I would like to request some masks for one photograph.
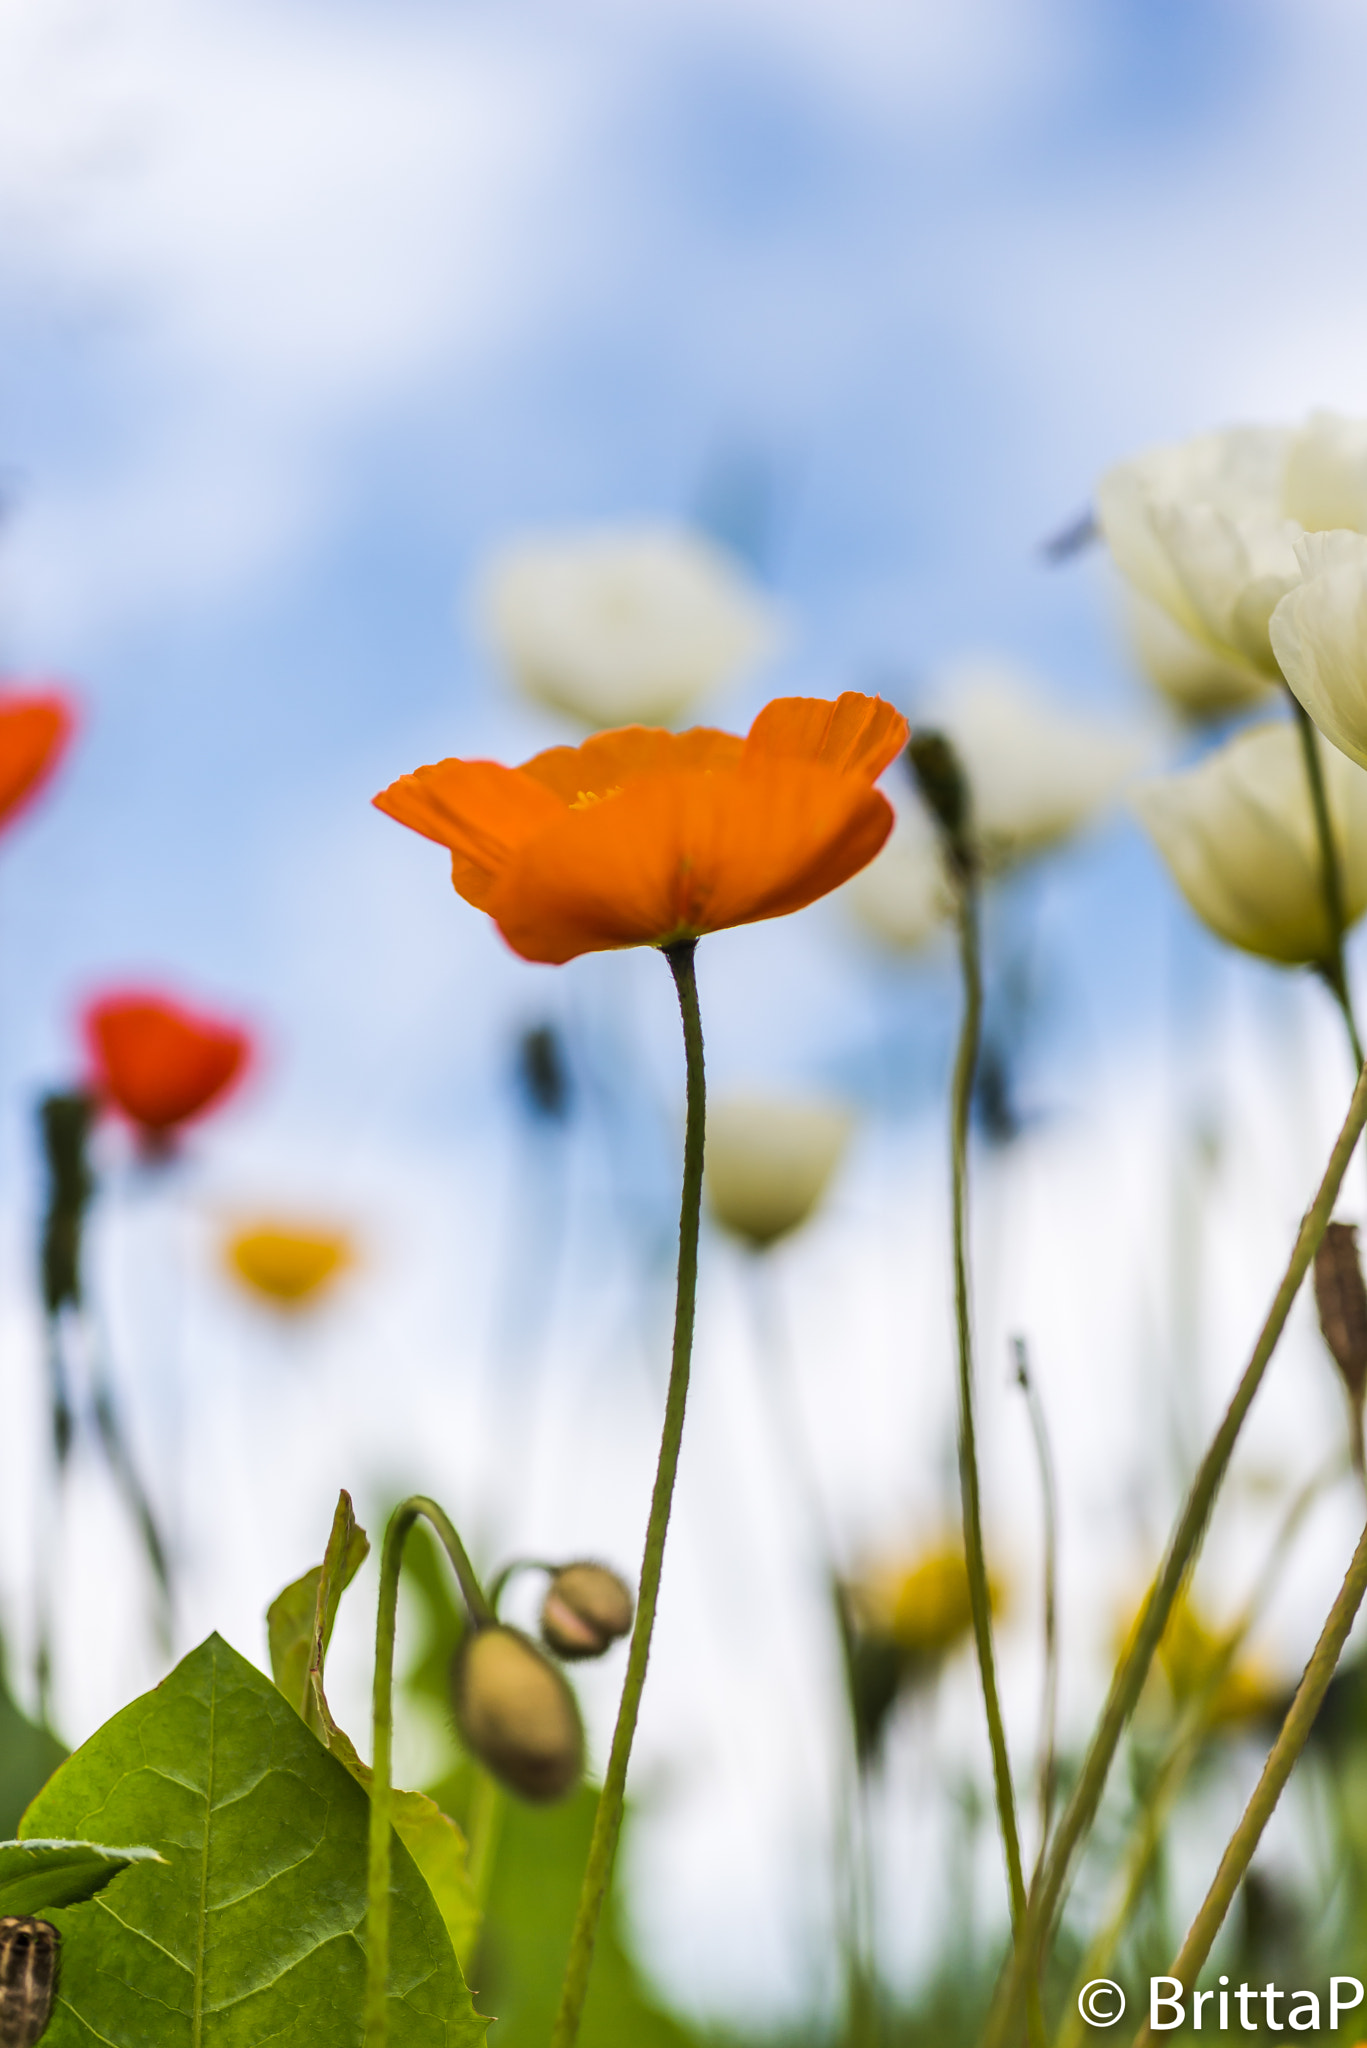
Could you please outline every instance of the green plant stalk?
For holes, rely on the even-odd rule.
[[[1353,1008],[1344,959],[1343,940],[1347,924],[1340,857],[1333,831],[1317,731],[1306,709],[1288,688],[1287,692],[1299,730],[1309,786],[1321,864],[1321,886],[1330,936],[1330,951],[1318,969],[1340,1005],[1348,1034],[1355,1067],[1362,1069],[1364,1055]]]
[[[422,1516],[430,1522],[448,1554],[474,1625],[487,1626],[495,1620],[457,1531],[439,1505],[428,1497],[414,1495],[397,1506],[387,1525],[381,1556],[373,1694],[373,1731],[366,1937],[367,1966],[364,2008],[364,2048],[387,2048],[392,1784],[392,1700],[398,1588],[404,1545],[415,1522]]]
[[[472,1891],[482,1914],[487,1908],[506,1805],[506,1794],[489,1772],[475,1764],[475,1781],[468,1811],[468,1866]]]
[[[1169,1973],[1188,1989],[1195,1984],[1267,1824],[1307,1740],[1367,1589],[1367,1531],[1365,1527],[1346,1575],[1253,1794],[1223,1856],[1215,1878]],[[1135,2048],[1150,2041],[1150,2028],[1147,2020],[1135,2038]]]
[[[622,1694],[607,1767],[599,1799],[550,2048],[571,2048],[577,2039],[593,1958],[594,1945],[621,1827],[627,1771],[646,1674],[686,1409],[695,1315],[699,1231],[705,1135],[705,1082],[703,1041],[694,966],[696,940],[683,940],[662,948],[675,980],[682,1020],[686,1063],[687,1104],[673,1347],[661,1443],[649,1513],[635,1618]]]
[[[1172,1807],[1211,1730],[1211,1709],[1220,1688],[1266,1608],[1302,1523],[1330,1484],[1343,1476],[1344,1462],[1335,1458],[1300,1489],[1286,1512],[1255,1585],[1196,1696],[1182,1714],[1166,1753],[1162,1758],[1136,1841],[1131,1844],[1123,1890],[1115,1910],[1084,1956],[1064,2009],[1065,2017],[1054,2048],[1076,2048],[1085,2033],[1077,1998],[1088,1980],[1110,1973],[1111,1958],[1135,1910]]]
[[[1057,1616],[1057,1496],[1052,1453],[1043,1405],[1030,1370],[1028,1349],[1023,1336],[1012,1340],[1017,1380],[1025,1399],[1040,1475],[1044,1535],[1043,1614],[1044,1658],[1040,1724],[1040,1749],[1038,1769],[1039,1843],[1032,1884],[1036,1881],[1046,1852],[1057,1785],[1057,1703],[1059,1662]]]
[[[1017,2022],[1026,1986],[1032,1983],[1050,1934],[1078,1846],[1094,1820],[1119,1740],[1131,1717],[1176,1600],[1194,1561],[1241,1429],[1284,1328],[1289,1312],[1327,1227],[1343,1178],[1367,1119],[1367,1071],[1360,1073],[1346,1117],[1320,1187],[1298,1230],[1291,1257],[1244,1372],[1196,1474],[1129,1647],[1116,1666],[1102,1713],[1071,1795],[1062,1813],[1039,1882],[1033,1886],[1023,1931],[985,2032],[982,2048],[1004,2048]]]
[[[1007,1870],[1013,1935],[1018,1943],[1023,1931],[1027,1905],[1015,1798],[996,1673],[989,1586],[982,1529],[973,1381],[972,1321],[968,1268],[968,1134],[980,1043],[983,998],[976,881],[970,864],[964,863],[956,874],[959,945],[964,1004],[951,1091],[951,1150],[953,1246],[961,1502],[972,1624],[989,1735],[997,1811]],[[1029,1988],[1027,2017],[1032,2048],[1044,2042],[1043,2023],[1033,1982]]]

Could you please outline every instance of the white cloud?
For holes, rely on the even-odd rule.
[[[325,449],[338,430],[437,365],[452,371],[526,315],[539,281],[518,254],[526,219],[584,112],[580,72],[565,50],[493,39],[471,18],[349,16],[215,0],[123,0],[108,8],[57,0],[0,15],[0,66],[7,80],[7,118],[0,136],[0,256],[28,323],[85,327],[85,363],[95,362],[104,456],[77,442],[41,448],[36,509],[17,536],[17,582],[31,613],[93,619],[235,581],[266,563],[307,522],[330,475]]]

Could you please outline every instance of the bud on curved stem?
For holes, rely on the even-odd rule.
[[[587,1560],[564,1565],[554,1573],[541,1608],[540,1625],[543,1642],[559,1657],[570,1662],[602,1656],[614,1643],[630,1631],[634,1615],[634,1598],[624,1579],[607,1567]]]
[[[452,1697],[457,1728],[467,1749],[492,1776],[529,1802],[550,1803],[564,1796],[581,1776],[584,1757],[584,1736],[577,1703],[563,1675],[539,1647],[520,1631],[500,1622],[467,1632],[456,1655],[452,1681]]]
[[[386,1529],[381,1558],[373,1695],[373,1762],[369,1840],[368,1901],[366,1934],[367,1966],[364,2012],[364,2048],[386,2048],[390,1916],[392,1700],[398,1585],[404,1545],[416,1519],[427,1518],[448,1553],[475,1629],[491,1627],[495,1619],[455,1527],[437,1503],[424,1496],[412,1496],[395,1510]]]

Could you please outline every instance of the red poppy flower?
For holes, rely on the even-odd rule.
[[[242,1075],[252,1051],[247,1033],[237,1026],[196,1014],[153,991],[115,991],[94,1001],[85,1012],[84,1025],[99,1094],[133,1123],[153,1148],[163,1147],[177,1129],[216,1106]]]
[[[444,760],[402,777],[373,800],[382,811],[451,850],[454,887],[468,902],[490,914],[513,949],[529,960],[559,964],[588,951],[673,942],[798,910],[844,882],[875,857],[891,829],[894,813],[872,783],[907,741],[907,721],[884,701],[847,692],[837,699],[775,699],[759,714],[745,739],[705,727],[678,734],[639,726],[601,733],[577,747],[555,747],[512,769],[489,761]]]
[[[74,730],[75,719],[71,702],[59,692],[52,690],[37,692],[0,694],[0,829],[7,825],[42,787],[55,768]]]

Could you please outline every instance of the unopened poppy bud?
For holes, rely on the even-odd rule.
[[[1357,1246],[1357,1226],[1345,1222],[1330,1222],[1314,1258],[1314,1286],[1317,1310],[1323,1336],[1354,1406],[1360,1408],[1367,1385],[1367,1288],[1364,1284]]]
[[[634,1599],[628,1586],[618,1574],[603,1565],[578,1561],[562,1567],[552,1579],[543,1603],[540,1623],[543,1642],[561,1658],[570,1661],[599,1657],[630,1630],[634,1615]]]
[[[511,1627],[496,1623],[469,1633],[461,1644],[453,1667],[453,1704],[458,1730],[467,1749],[504,1785],[528,1801],[547,1804],[566,1795],[581,1775],[584,1759],[584,1734],[575,1697],[563,1675],[528,1637]]]
[[[969,836],[971,800],[967,779],[955,748],[943,733],[919,728],[912,732],[907,749],[909,763],[918,792],[939,828],[949,860],[958,874],[966,874],[973,864]]]

